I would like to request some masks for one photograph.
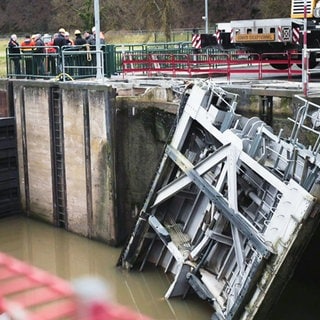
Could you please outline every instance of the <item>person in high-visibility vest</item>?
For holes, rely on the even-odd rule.
[[[54,44],[54,38],[55,40],[58,36],[58,33],[56,33],[52,36],[54,37],[47,43],[46,44],[47,62],[48,63],[47,68],[50,74],[50,75],[55,76],[57,75],[57,61],[59,57],[58,56],[58,49]]]
[[[34,46],[34,42],[32,40],[30,35],[28,34],[27,34],[21,44],[20,43],[22,53],[24,58],[25,66],[25,74],[27,75],[27,79],[28,78],[32,76],[29,76],[33,74],[33,64],[32,47]]]

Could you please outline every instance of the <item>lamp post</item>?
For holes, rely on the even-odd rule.
[[[306,97],[307,96],[308,90],[308,77],[307,73],[308,67],[307,48],[307,0],[304,0],[304,22],[303,41],[303,58],[302,56],[303,62],[302,64],[303,68],[302,72],[303,92]]]
[[[97,67],[96,75],[96,79],[99,80],[103,79],[102,68],[102,57],[100,41],[100,17],[99,0],[94,0],[94,10],[95,24],[96,38],[95,36],[96,54],[96,69]]]
[[[205,0],[205,16],[201,17],[205,20],[205,32],[206,34],[210,33],[208,31],[208,0]]]

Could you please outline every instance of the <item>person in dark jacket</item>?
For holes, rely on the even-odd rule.
[[[80,30],[75,30],[74,34],[75,36],[74,45],[79,46],[81,46],[87,43],[85,39],[82,36]]]
[[[65,30],[64,28],[60,28],[58,34],[57,38],[54,39],[54,46],[58,46],[61,50],[61,46],[62,47],[67,45],[67,42],[65,36]]]
[[[67,45],[67,42],[65,36],[65,30],[64,28],[60,28],[58,32],[58,36],[54,39],[54,46],[58,46],[61,51],[61,48]],[[59,57],[57,66],[59,74],[61,72],[63,72],[62,68],[62,64],[61,55]]]
[[[45,45],[42,39],[41,38],[41,34],[36,34],[35,37],[35,46],[33,50],[35,63],[36,73],[36,74],[40,75],[44,75],[45,72],[44,67],[45,47]]]
[[[68,46],[72,46],[74,45],[74,41],[70,38],[70,36],[69,32],[65,32],[66,45]]]
[[[92,34],[87,31],[84,32],[84,37],[86,41],[86,43],[90,45],[90,46],[94,46],[95,44],[95,40]]]
[[[14,69],[15,75],[20,75],[21,73],[20,63],[21,55],[19,43],[17,42],[17,38],[16,34],[12,34],[10,38],[10,40],[8,44],[9,52],[9,56],[11,60],[14,64]]]
[[[85,50],[89,49],[87,47],[88,45],[86,41],[82,36],[80,30],[75,30],[74,34],[75,36],[74,45],[78,47],[79,50]],[[85,70],[85,66],[87,63],[87,55],[81,54],[77,56],[76,64],[79,66],[78,71],[78,75],[81,76],[85,74],[86,68]]]

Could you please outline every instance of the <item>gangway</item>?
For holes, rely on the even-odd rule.
[[[125,307],[114,304],[100,298],[96,299],[88,298],[84,292],[80,292],[68,282],[46,272],[18,260],[3,253],[0,253],[0,319],[25,320],[57,320],[61,319],[86,320],[147,320],[148,318],[140,314],[133,312]]]

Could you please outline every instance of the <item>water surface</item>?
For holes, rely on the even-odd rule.
[[[142,272],[133,271],[129,272],[121,268],[117,268],[116,264],[122,249],[110,247],[102,243],[87,239],[41,222],[18,216],[0,219],[0,251],[40,268],[67,280],[74,280],[89,276],[96,276],[102,278],[113,288],[115,301],[149,317],[153,319],[177,319],[192,320],[210,319],[213,309],[198,299],[184,299],[179,298],[167,300],[163,298],[171,282],[167,275],[153,268]]]
[[[38,221],[19,216],[0,219],[0,250],[18,259],[22,260],[67,280],[75,280],[89,275],[100,277],[114,289],[114,300],[134,310],[150,317],[155,320],[203,320],[211,318],[212,310],[207,303],[191,297],[184,300],[180,298],[167,300],[163,298],[171,282],[168,275],[154,268],[146,269],[142,272],[133,271],[129,272],[115,266],[122,249],[110,247],[102,243],[90,240]],[[297,268],[296,272],[281,296],[279,301],[267,320],[320,320],[320,272],[318,267],[320,259],[319,251],[320,235],[319,229],[317,233],[313,238]]]

